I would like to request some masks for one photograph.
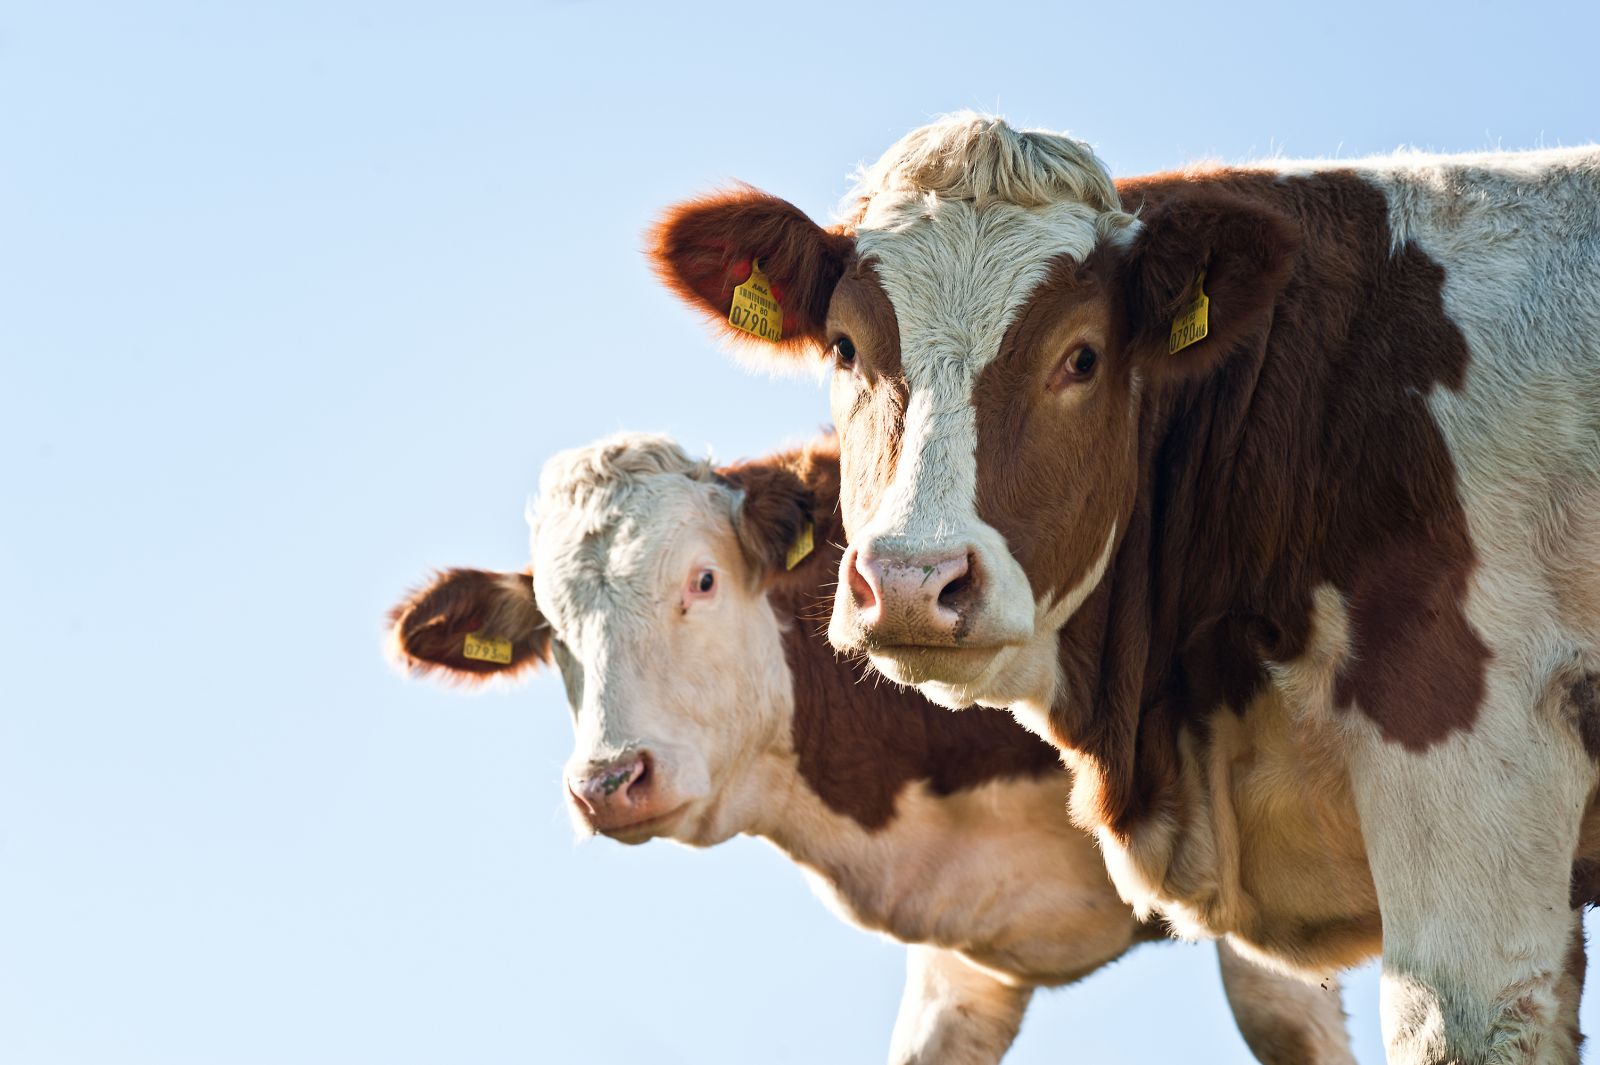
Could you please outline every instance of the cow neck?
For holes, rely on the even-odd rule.
[[[1269,171],[1222,171],[1196,178],[1157,177],[1123,185],[1124,201],[1150,208],[1200,182],[1215,182],[1277,208],[1298,222],[1304,247],[1263,331],[1240,342],[1208,376],[1147,391],[1142,400],[1139,481],[1125,532],[1107,578],[1062,631],[1063,678],[1051,722],[1080,775],[1076,815],[1118,833],[1177,804],[1178,734],[1186,728],[1202,738],[1207,715],[1242,711],[1268,681],[1266,663],[1294,661],[1306,648],[1313,629],[1313,592],[1328,585],[1340,593],[1353,643],[1335,678],[1335,710],[1365,714],[1389,741],[1419,751],[1473,725],[1482,696],[1488,650],[1467,624],[1463,604],[1475,559],[1449,448],[1426,403],[1430,392],[1463,388],[1469,356],[1464,338],[1443,307],[1444,269],[1411,243],[1392,247],[1387,198],[1379,187],[1350,170],[1281,178]]]
[[[828,809],[872,831],[884,828],[895,816],[897,798],[908,785],[921,780],[934,795],[948,795],[1000,779],[1030,777],[1060,771],[1058,752],[1016,724],[1008,714],[984,710],[952,712],[883,680],[864,663],[838,659],[826,640],[825,631],[845,536],[839,509],[839,471],[837,443],[832,439],[770,460],[790,466],[814,495],[815,551],[795,568],[774,579],[767,596],[784,628],[785,653],[793,676],[794,710],[792,736],[800,778]]]

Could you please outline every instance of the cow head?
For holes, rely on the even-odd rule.
[[[1238,340],[1264,328],[1294,249],[1283,220],[1222,192],[1136,215],[1126,212],[1108,172],[1086,145],[1062,135],[1014,130],[999,120],[963,114],[912,132],[862,175],[847,222],[826,230],[780,200],[746,189],[671,209],[650,238],[657,269],[678,293],[720,322],[727,318],[731,293],[757,262],[783,311],[781,344],[750,347],[780,364],[819,359],[832,366],[831,404],[842,447],[842,507],[851,545],[842,560],[829,636],[839,650],[867,653],[879,671],[947,705],[1009,704],[1054,690],[1057,630],[1104,577],[1134,504],[1142,411],[1156,389],[1210,372]],[[1202,293],[1208,301],[1206,335],[1173,333]]]
[[[553,659],[565,683],[575,729],[575,747],[564,774],[569,808],[579,829],[637,843],[659,834],[705,846],[747,829],[760,803],[771,801],[751,775],[764,753],[787,748],[793,699],[778,621],[764,595],[766,582],[784,569],[786,552],[809,520],[810,495],[794,475],[778,470],[724,477],[662,437],[624,435],[554,457],[544,470],[534,526],[532,575],[452,569],[401,603],[390,615],[397,658],[418,672],[442,671],[466,681],[525,669]]]

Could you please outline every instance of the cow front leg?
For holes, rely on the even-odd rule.
[[[891,1042],[889,1065],[996,1065],[1013,1043],[1034,988],[1007,983],[971,964],[954,952],[924,945],[910,945],[907,951],[907,980]]]
[[[1382,915],[1383,933],[1382,1018],[1390,1065],[1575,1065],[1578,1059],[1572,1009],[1574,957],[1581,961],[1581,933],[1569,901],[1573,855],[1594,772],[1580,746],[1552,714],[1518,711],[1489,702],[1473,724],[1417,752],[1385,739],[1369,724],[1357,725],[1351,777]]]
[[[1335,977],[1317,984],[1276,971],[1246,957],[1225,940],[1216,942],[1224,988],[1239,1031],[1257,1060],[1266,1065],[1357,1065],[1350,1047],[1340,985]]]

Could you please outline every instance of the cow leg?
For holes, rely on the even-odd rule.
[[[1320,984],[1274,971],[1246,957],[1225,940],[1218,940],[1217,948],[1223,983],[1237,1026],[1248,1047],[1262,1065],[1357,1065],[1350,1047],[1339,982],[1332,978]]]
[[[1577,1062],[1571,1011],[1572,953],[1582,929],[1575,925],[1569,900],[1572,861],[1593,772],[1576,738],[1559,726],[1557,715],[1518,709],[1494,696],[1516,690],[1515,678],[1490,676],[1489,695],[1471,730],[1457,733],[1419,752],[1386,740],[1370,725],[1352,724],[1351,776],[1383,922],[1382,1020],[1391,1065],[1570,1065]]]
[[[996,1065],[1013,1043],[1034,988],[1009,984],[970,964],[956,953],[931,946],[913,944],[907,950],[907,980],[891,1042],[889,1065]]]

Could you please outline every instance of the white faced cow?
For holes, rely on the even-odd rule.
[[[891,1049],[891,1062],[996,1063],[1013,1040],[1034,987],[1071,983],[1159,933],[1118,900],[1090,836],[1070,826],[1062,812],[1069,783],[1056,751],[1001,715],[952,715],[911,693],[865,682],[815,632],[839,561],[838,460],[833,442],[718,472],[659,437],[630,435],[558,456],[545,469],[533,542],[533,574],[450,570],[395,608],[392,634],[402,659],[418,671],[441,670],[467,679],[525,670],[553,656],[567,685],[577,741],[566,771],[569,805],[578,828],[634,844],[660,835],[704,847],[743,833],[766,837],[802,866],[843,916],[909,943],[907,983]],[[1285,1065],[1351,1063],[1337,992],[1267,971],[1223,948],[1223,975],[1239,1026],[1260,1060]]]
[[[1385,1034],[1393,1063],[1573,1062],[1583,963],[1579,909],[1600,894],[1595,793],[1600,748],[1600,148],[1201,169],[1116,183],[1082,142],[966,114],[912,132],[864,174],[846,222],[824,230],[785,202],[747,188],[674,207],[652,238],[661,274],[685,298],[725,324],[738,287],[759,263],[780,341],[770,360],[828,359],[843,460],[844,554],[829,636],[945,706],[1002,705],[1061,749],[1075,771],[1072,816],[1097,835],[1122,897],[1190,934],[1219,935],[1310,971],[1346,966],[1382,948]]]

